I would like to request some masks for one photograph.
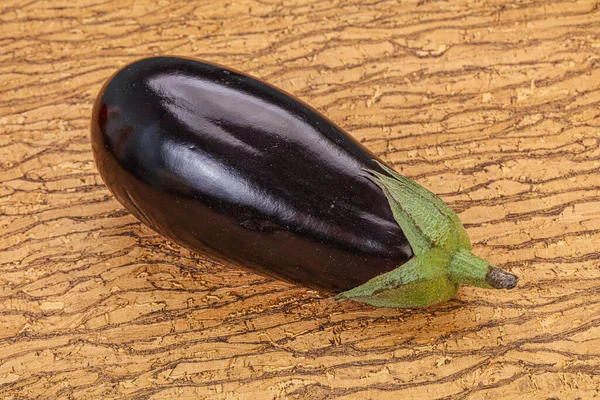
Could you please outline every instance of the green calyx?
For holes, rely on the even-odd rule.
[[[398,307],[424,307],[450,300],[455,297],[461,283],[486,288],[514,288],[518,280],[516,276],[491,265],[485,260],[474,255],[471,251],[471,244],[467,234],[458,217],[451,208],[436,196],[420,185],[381,164],[380,165],[387,175],[370,169],[365,176],[379,186],[388,199],[394,217],[405,234],[415,254],[408,262],[396,269],[376,277],[357,287],[339,294],[335,299],[340,300],[350,299],[377,306]]]

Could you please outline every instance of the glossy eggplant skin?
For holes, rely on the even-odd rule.
[[[359,286],[374,277],[397,268],[412,258],[414,252],[392,214],[388,201],[380,188],[364,176],[364,168],[384,172],[376,162],[378,158],[324,116],[301,101],[257,79],[224,67],[195,60],[175,57],[156,57],[139,60],[118,71],[103,87],[94,106],[91,129],[93,152],[102,177],[116,198],[144,223],[175,242],[194,251],[275,277],[324,291],[339,292]]]

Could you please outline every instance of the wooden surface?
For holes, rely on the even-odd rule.
[[[83,1],[2,0],[0,10],[0,398],[81,399],[97,398],[320,399],[451,398],[589,399],[600,396],[600,8],[594,1],[449,1],[337,0],[188,2],[109,0]],[[175,54],[199,57],[236,68],[265,79],[314,105],[404,173],[437,193],[457,211],[472,237],[476,253],[522,277],[517,290],[497,292],[463,287],[456,301],[426,310],[377,309],[353,302],[337,303],[314,292],[222,266],[170,244],[134,219],[108,192],[95,169],[88,140],[91,105],[102,83],[116,68],[136,58],[156,54]]]

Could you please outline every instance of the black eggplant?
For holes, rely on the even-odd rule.
[[[445,301],[455,296],[461,282],[483,287],[512,288],[516,283],[515,276],[490,265],[470,252],[471,245],[464,229],[453,211],[434,195],[412,181],[398,174],[332,122],[303,102],[255,78],[215,64],[177,57],[155,57],[136,61],[119,70],[102,88],[94,105],[91,128],[93,152],[102,177],[113,194],[126,208],[147,225],[184,247],[281,279],[337,294],[337,299],[352,299],[380,306],[417,307]]]

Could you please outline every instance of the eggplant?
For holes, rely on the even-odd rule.
[[[337,300],[351,299],[378,306],[423,307],[449,300],[455,296],[461,283],[487,288],[514,288],[517,277],[490,264],[472,253],[469,238],[455,213],[436,196],[414,182],[396,172],[326,117],[296,98],[256,78],[216,64],[180,57],[153,57],[135,61],[116,72],[103,86],[94,104],[91,126],[92,150],[101,176],[118,201],[142,222],[181,246],[262,274],[334,294]]]

